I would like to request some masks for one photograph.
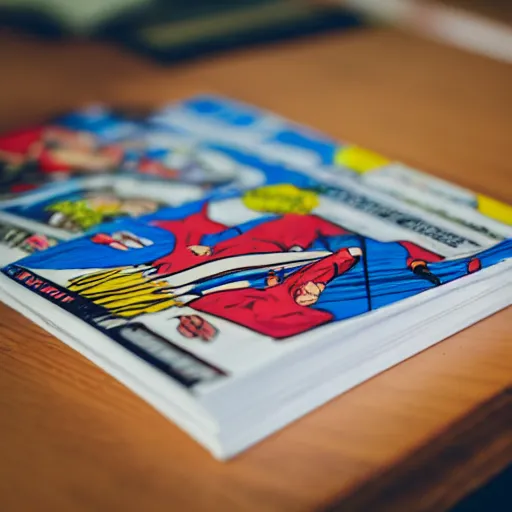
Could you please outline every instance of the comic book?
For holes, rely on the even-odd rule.
[[[47,186],[0,203],[0,213],[6,221],[20,221],[63,241],[4,265],[0,275],[2,299],[119,379],[221,459],[229,458],[342,392],[512,303],[512,226],[461,199],[470,194],[420,174],[400,176],[399,164],[379,163],[382,176],[390,175],[397,185],[390,187],[386,177],[376,185],[348,166],[339,169],[330,159],[341,149],[338,144],[312,131],[258,112],[267,137],[256,143],[243,133],[254,120],[241,116],[239,130],[216,124],[218,136],[186,128],[187,122],[163,110],[165,121],[149,120],[142,154],[119,175],[89,178]],[[446,192],[434,209],[413,196],[426,185]],[[286,128],[285,146],[303,152],[303,158],[268,149]],[[375,159],[373,155],[353,149],[351,162]],[[211,105],[197,116],[203,120],[215,110]],[[174,180],[158,180],[172,170],[177,170]],[[321,151],[306,139],[324,140]],[[502,213],[508,205],[497,203]]]

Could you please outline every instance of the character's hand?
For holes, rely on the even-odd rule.
[[[33,234],[35,235],[30,236],[23,242],[26,246],[30,248],[38,251],[48,249],[51,245],[50,240],[44,235]]]
[[[410,267],[414,274],[422,278],[427,280],[436,286],[439,286],[441,283],[440,279],[436,276],[429,270],[425,261],[421,260],[415,260],[411,262]]]
[[[101,245],[107,245],[113,249],[126,251],[130,249],[140,249],[154,244],[152,241],[148,239],[140,237],[132,233],[125,231],[117,231],[110,235],[105,233],[97,233],[90,238],[91,242]]]
[[[158,209],[158,202],[150,199],[134,198],[123,199],[119,207],[119,211],[128,215],[135,217],[154,212]]]
[[[299,288],[296,292],[294,298],[297,304],[303,306],[308,306],[312,305],[317,302],[318,298],[325,288],[325,284],[321,283],[315,283],[310,281]]]
[[[121,145],[111,144],[113,145],[106,146],[102,148],[98,151],[98,155],[99,155],[105,159],[105,161],[109,162],[108,168],[115,167],[113,166],[118,166],[121,162],[124,156],[124,150]]]
[[[265,282],[267,287],[272,287],[277,285],[281,283],[282,281],[280,277],[276,273],[276,271],[271,269],[268,273]],[[276,269],[279,270],[281,269]]]
[[[192,314],[194,315],[187,315],[179,317],[180,322],[177,328],[179,333],[188,338],[199,338],[206,343],[212,341],[217,334],[217,329],[209,322],[198,315]]]
[[[478,271],[482,269],[482,264],[480,259],[475,257],[471,259],[468,263],[468,274],[471,274]]]
[[[187,248],[195,255],[198,256],[209,256],[212,254],[212,250],[209,246],[201,245],[192,245]]]
[[[347,249],[349,250],[348,251],[351,256],[355,258],[361,257],[363,253],[361,248],[357,247],[351,247]]]

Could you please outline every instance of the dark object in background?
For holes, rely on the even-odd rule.
[[[94,36],[98,31],[119,19],[137,16],[142,16],[156,4],[158,0],[87,0],[83,1],[65,0],[0,0],[0,27],[7,27],[45,37],[80,36]]]
[[[0,27],[8,27],[15,30],[31,33],[41,37],[50,38],[62,37],[66,33],[63,27],[55,18],[48,14],[34,9],[24,8],[9,8],[0,6]]]
[[[512,465],[511,465],[485,485],[464,499],[449,511],[451,512],[509,512],[512,508]]]
[[[251,44],[271,42],[332,30],[357,26],[361,23],[356,16],[345,12],[336,6],[330,6],[310,0],[170,0],[130,0],[125,4],[112,9],[107,1],[104,9],[88,15],[83,4],[76,4],[77,11],[61,11],[57,8],[51,9],[42,2],[34,1],[30,9],[25,5],[13,8],[0,7],[0,25],[26,31],[44,37],[83,36],[110,40],[151,56],[162,62],[173,62]]]
[[[163,62],[168,62],[181,60],[252,44],[272,42],[338,29],[342,29],[356,26],[361,23],[357,17],[342,10],[338,7],[323,5],[307,0],[247,0],[243,2],[236,0],[217,2],[206,0],[187,2],[182,0],[178,2],[171,2],[172,9],[168,2],[163,2],[143,19],[122,21],[103,30],[103,35],[115,39],[136,50],[150,55]]]

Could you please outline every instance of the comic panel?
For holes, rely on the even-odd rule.
[[[198,199],[204,192],[200,187],[179,183],[158,184],[125,177],[110,177],[109,176],[77,180],[59,185],[48,186],[13,199],[0,202],[0,209],[10,215],[29,220],[35,227],[48,226],[57,230],[66,236],[83,233],[103,223],[122,218],[134,218],[152,213],[163,207],[171,206]]]
[[[127,218],[101,227],[97,231],[31,255],[3,270],[9,277],[106,333],[131,350],[158,366],[158,354],[171,359],[175,373],[177,354],[187,353],[186,359],[198,372],[204,371],[208,379],[247,370],[253,365],[268,361],[294,346],[294,337],[371,312],[444,285],[512,257],[512,243],[508,240],[486,248],[440,226],[433,225],[397,209],[393,214],[371,205],[377,227],[369,228],[367,203],[351,200],[341,204],[313,189],[277,184],[243,192],[239,197],[195,201],[177,208],[156,211],[150,221]],[[449,253],[453,246],[472,247],[468,254]],[[428,239],[431,247],[446,247],[445,252],[429,249]]]
[[[206,144],[197,139],[170,131],[148,129],[144,137],[144,149],[138,159],[126,163],[123,167],[124,171],[143,177],[164,181],[179,182],[200,186],[206,192],[210,190],[228,185],[240,188],[249,188],[266,183],[267,175],[264,162],[254,159],[249,162],[244,162],[236,152],[230,152],[228,148]]]
[[[56,245],[60,240],[41,232],[37,232],[29,228],[0,215],[0,265],[3,266],[15,261],[35,252],[45,250]]]
[[[298,169],[310,168],[334,165],[336,152],[341,145],[328,137],[304,126],[298,125],[276,115],[239,102],[216,96],[198,96],[188,100],[167,106],[149,118],[149,125],[155,128],[172,130],[198,137],[206,141],[227,145],[249,151],[276,162],[291,165]]]
[[[11,197],[19,193],[36,188],[46,182],[60,181],[79,176],[87,176],[119,170],[123,163],[138,158],[143,130],[142,125],[125,119],[100,106],[91,107],[72,113],[45,124],[13,132],[0,136],[0,198]]]
[[[365,184],[387,193],[404,201],[424,209],[490,238],[496,241],[502,240],[512,236],[512,207],[506,204],[483,195],[475,193],[466,189],[398,163],[390,163],[373,172],[364,174],[361,179]]]

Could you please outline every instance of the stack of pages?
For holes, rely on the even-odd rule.
[[[512,209],[508,205],[429,176],[357,146],[340,142],[255,108],[218,97],[202,96],[167,106],[143,120],[130,120],[97,105],[48,123],[0,137],[1,180],[0,185],[0,299],[106,370],[200,442],[217,458],[227,459],[339,394],[508,305],[512,298]]]

